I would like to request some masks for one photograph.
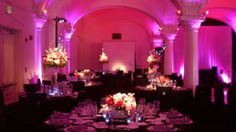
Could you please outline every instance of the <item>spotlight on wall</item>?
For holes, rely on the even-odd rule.
[[[10,4],[9,3],[6,7],[6,13],[10,15],[11,13],[12,15],[12,5]]]
[[[177,15],[181,15],[182,13],[182,11],[180,10],[178,10],[176,11]]]
[[[205,15],[208,15],[209,13],[209,11],[207,9],[205,12]]]
[[[43,11],[44,16],[47,16],[47,10],[45,8]]]

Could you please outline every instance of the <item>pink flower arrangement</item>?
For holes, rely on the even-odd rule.
[[[157,85],[161,87],[169,87],[173,85],[172,80],[169,78],[162,75],[160,76],[158,76],[156,77]]]
[[[150,65],[153,64],[158,64],[156,63],[160,62],[161,59],[160,56],[156,55],[150,54],[147,59],[147,61]]]
[[[82,80],[87,79],[91,77],[93,73],[92,71],[88,69],[85,69],[79,72],[76,70],[75,70],[74,74],[77,80]]]
[[[68,62],[68,58],[66,50],[64,49],[63,48],[60,44],[58,47],[51,49],[51,48],[48,50],[46,50],[46,55],[43,59],[44,61],[44,65],[47,67],[64,67]]]
[[[131,111],[135,109],[137,105],[136,102],[134,95],[134,93],[130,93],[126,94],[127,93],[120,93],[120,92],[112,95],[108,95],[106,98],[106,103],[108,107],[113,107],[118,108],[116,107],[124,108],[128,111]]]
[[[161,61],[161,59],[160,55],[159,55],[154,51],[156,50],[152,50],[151,49],[150,54],[147,59],[147,61],[149,64],[150,65],[156,64]]]
[[[99,58],[99,61],[102,63],[108,63],[109,59],[107,55],[106,54],[102,48],[102,53]]]

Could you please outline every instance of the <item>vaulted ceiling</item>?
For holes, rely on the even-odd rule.
[[[168,25],[178,25],[178,18],[176,14],[176,8],[173,3],[169,0],[17,0],[19,1],[13,0],[1,0],[10,3],[26,11],[31,11],[33,7],[33,12],[41,13],[45,9],[47,9],[49,18],[52,18],[56,16],[61,16],[67,18],[73,25],[82,17],[92,12],[97,11],[103,9],[107,9],[116,7],[117,8],[121,7],[121,9],[125,9],[124,7],[138,11],[145,14],[151,18],[156,21],[159,26]],[[205,10],[209,10],[208,17],[212,18],[217,19],[226,23],[236,30],[236,0],[208,0],[206,5]],[[184,1],[186,0],[181,0]]]

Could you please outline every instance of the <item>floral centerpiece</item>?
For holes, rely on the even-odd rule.
[[[160,55],[156,54],[155,50],[151,50],[149,55],[147,59],[147,62],[150,64],[148,65],[159,64],[157,63],[161,61],[161,59]]]
[[[107,55],[106,54],[102,48],[102,52],[99,58],[99,62],[104,63],[108,63],[109,59]]]
[[[108,117],[111,122],[115,124],[118,123],[118,124],[127,122],[128,124],[130,121],[130,117],[128,116],[134,114],[134,109],[135,109],[137,104],[136,103],[134,95],[134,93],[130,93],[126,94],[127,93],[120,93],[121,92],[112,95],[108,95],[105,99],[105,103],[107,103],[103,106],[102,110],[104,110],[103,113],[111,113],[107,115],[109,116]],[[107,116],[104,116],[106,119],[107,121]]]
[[[157,86],[162,87],[172,87],[173,85],[173,83],[171,79],[165,76],[161,75],[162,76],[157,76],[156,78]]]
[[[68,62],[68,58],[67,53],[65,49],[64,50],[62,45],[60,45],[57,47],[52,49],[51,47],[49,50],[46,50],[46,55],[43,59],[44,61],[44,65],[47,67],[64,67]]]
[[[108,95],[106,98],[106,102],[108,107],[119,108],[123,108],[127,111],[131,111],[135,109],[137,104],[136,103],[135,96],[134,98],[134,93],[130,93],[126,94],[127,93],[119,93],[121,92],[111,95]]]
[[[87,69],[85,69],[79,72],[76,70],[75,70],[74,74],[77,80],[83,80],[87,82],[89,81],[92,75],[93,74],[91,70]]]

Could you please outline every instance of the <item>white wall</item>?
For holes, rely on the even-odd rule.
[[[15,73],[15,80],[17,84],[18,91],[22,91],[22,87],[23,79],[25,73],[23,68],[27,67],[28,71],[32,71],[33,72],[35,71],[34,66],[34,40],[29,40],[29,37],[31,34],[34,38],[34,19],[32,11],[21,8],[14,4],[12,6],[12,14],[6,14],[5,10],[7,6],[5,2],[1,1],[0,2],[0,15],[1,17],[0,22],[0,26],[6,28],[17,30],[17,40],[15,44],[15,52],[14,56],[16,61],[15,60],[14,67],[16,72]],[[29,41],[25,42],[25,38],[27,38],[28,40]]]

